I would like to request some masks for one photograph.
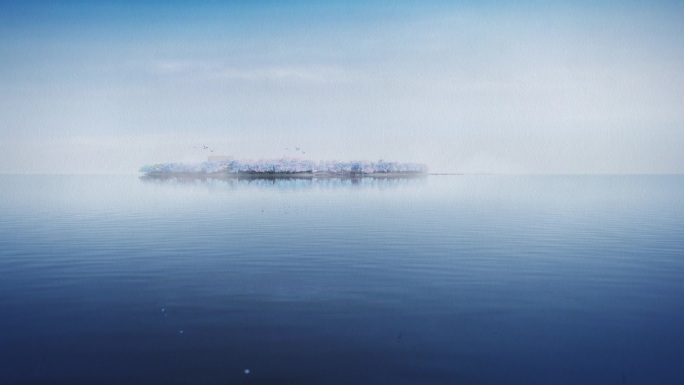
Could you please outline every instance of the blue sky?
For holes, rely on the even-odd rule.
[[[303,147],[308,158],[332,160],[379,159],[427,163],[435,172],[550,173],[684,173],[684,7],[672,2],[605,2],[597,6],[589,2],[530,2],[514,5],[506,2],[358,1],[329,3],[300,1],[170,2],[134,1],[1,2],[0,7],[0,172],[57,173],[134,173],[143,164],[178,161],[202,161],[209,154],[194,147],[210,145],[217,153],[249,159],[295,156],[284,148]]]

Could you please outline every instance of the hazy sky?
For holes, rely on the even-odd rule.
[[[146,163],[205,160],[208,153],[200,147],[207,144],[220,154],[249,159],[295,156],[284,148],[302,147],[313,160],[390,160],[426,163],[434,172],[552,173],[684,173],[684,7],[676,2],[562,2],[350,1],[342,2],[286,1],[4,1],[0,2],[0,173],[134,173]]]

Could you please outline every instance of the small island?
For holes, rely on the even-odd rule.
[[[380,160],[375,162],[371,161],[352,161],[348,162],[330,161],[316,161],[286,158],[251,161],[243,161],[228,159],[216,159],[219,157],[212,157],[209,161],[198,163],[166,163],[143,166],[140,170],[145,176],[152,177],[192,176],[272,178],[276,177],[297,178],[338,178],[349,177],[353,178],[366,177],[405,177],[425,175],[428,169],[424,164],[391,162]]]

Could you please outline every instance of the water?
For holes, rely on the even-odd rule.
[[[431,176],[416,179],[308,180],[146,180],[133,176],[26,176],[0,175],[0,384],[683,384],[684,380],[684,224],[684,176]]]

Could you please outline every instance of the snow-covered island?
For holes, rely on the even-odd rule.
[[[139,170],[147,176],[239,176],[250,177],[329,177],[398,176],[404,176],[421,175],[427,173],[427,168],[424,164],[389,162],[381,160],[376,162],[366,161],[341,162],[337,161],[316,161],[285,158],[280,159],[249,161],[228,160],[212,161],[197,163],[171,163],[148,165],[143,167]]]

